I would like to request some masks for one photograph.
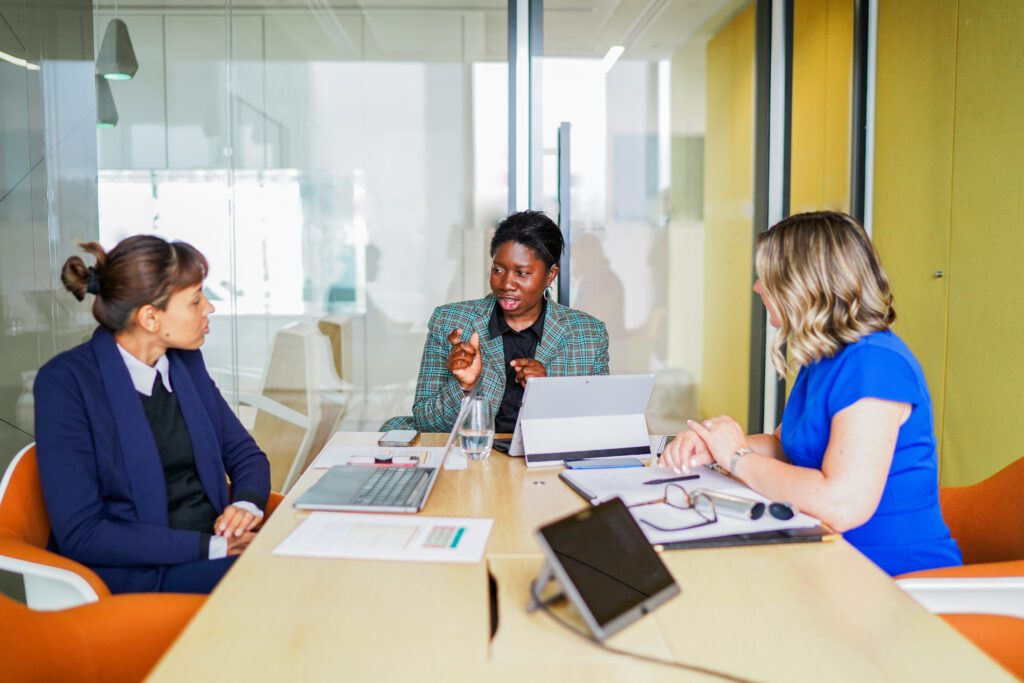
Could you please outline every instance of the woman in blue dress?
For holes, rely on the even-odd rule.
[[[936,443],[931,400],[922,369],[905,343],[889,329],[896,318],[888,281],[866,231],[848,215],[833,212],[803,213],[783,220],[758,238],[754,290],[762,297],[771,325],[779,330],[772,352],[773,363],[780,374],[799,370],[778,429],[772,434],[747,435],[733,417],[721,416],[695,422],[666,448],[662,463],[680,471],[715,461],[767,498],[788,502],[827,523],[890,575],[962,563],[960,553],[942,517],[939,505]]]

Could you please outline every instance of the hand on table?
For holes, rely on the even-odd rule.
[[[714,461],[703,439],[693,431],[678,432],[674,439],[666,445],[659,459],[659,466],[671,468],[677,473],[687,473],[693,468],[698,466],[707,465]]]
[[[687,421],[693,431],[702,442],[712,458],[723,468],[730,469],[732,455],[740,448],[749,448],[746,435],[742,427],[731,417],[723,415],[705,420],[699,423],[692,420]]]
[[[452,346],[447,360],[446,367],[456,378],[462,388],[467,391],[474,386],[479,378],[482,367],[482,359],[479,347],[479,335],[475,331],[472,335],[469,342],[460,341],[462,332],[461,328],[450,331],[447,339]]]
[[[720,416],[705,420],[701,423],[691,420],[687,421],[692,431],[681,432],[665,448],[659,461],[660,466],[669,467],[678,472],[687,472],[694,467],[708,465],[716,461],[720,466],[727,468],[732,455],[737,449],[747,446],[746,436],[738,423],[729,416]]]

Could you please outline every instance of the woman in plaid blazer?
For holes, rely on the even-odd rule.
[[[422,432],[444,432],[452,429],[464,394],[479,382],[479,393],[489,402],[498,432],[512,432],[526,382],[530,377],[609,374],[608,334],[604,323],[591,316],[549,300],[546,292],[557,275],[564,243],[559,228],[543,212],[527,211],[512,214],[500,223],[491,243],[490,295],[480,299],[449,304],[436,308],[430,320],[428,335],[423,352],[411,418],[392,418],[381,429],[415,428]]]

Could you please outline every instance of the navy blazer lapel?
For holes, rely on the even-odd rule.
[[[542,336],[534,357],[543,364],[550,374],[551,366],[556,357],[563,347],[568,330],[564,320],[563,307],[549,300],[547,308]]]
[[[101,327],[94,333],[91,343],[118,434],[124,466],[127,472],[133,500],[141,523],[168,525],[166,486],[160,457],[146,416],[123,359],[118,351],[112,333]]]
[[[178,355],[171,350],[168,354],[172,389],[177,394],[178,404],[187,427],[193,447],[196,468],[203,487],[218,513],[228,504],[225,470],[220,450],[218,438],[191,375]]]

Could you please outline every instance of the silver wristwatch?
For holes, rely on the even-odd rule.
[[[745,447],[740,447],[732,454],[729,467],[729,471],[735,476],[740,459],[744,456],[754,452],[752,449]]]

